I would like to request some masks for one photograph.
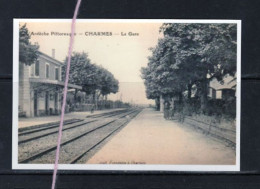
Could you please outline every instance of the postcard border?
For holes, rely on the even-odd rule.
[[[241,26],[241,20],[197,19],[127,19],[77,19],[76,22],[81,23],[85,22],[92,23],[139,23],[165,23],[163,22],[172,23],[232,23],[237,24],[237,88],[236,111],[236,165],[117,165],[115,164],[111,165],[90,164],[92,165],[84,164],[73,165],[69,164],[59,164],[59,170],[86,170],[105,171],[109,170],[128,171],[189,171],[200,172],[207,171],[211,172],[234,171],[240,171],[240,141],[241,97]],[[19,70],[19,22],[54,22],[64,23],[71,22],[71,19],[13,19],[13,99],[12,130],[12,170],[51,170],[54,168],[54,164],[18,164],[18,108],[19,76],[18,78]]]

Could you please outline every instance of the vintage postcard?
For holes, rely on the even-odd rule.
[[[240,127],[241,21],[235,20],[159,20],[77,19],[76,26],[65,111],[65,119],[63,128],[59,164],[59,170],[111,170],[160,171],[240,171]],[[71,19],[14,19],[13,68],[13,138],[12,169],[53,169],[57,145],[58,131],[63,96],[65,76],[71,32]]]

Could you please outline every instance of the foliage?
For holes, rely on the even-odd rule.
[[[88,94],[99,95],[97,96],[103,95],[103,96],[107,95],[111,93],[116,93],[118,90],[118,81],[114,78],[113,74],[104,68],[95,64],[91,63],[91,61],[86,53],[80,53],[74,52],[72,56],[71,57],[71,63],[69,79],[69,83],[70,83],[82,86],[84,92]],[[64,66],[62,72],[62,76],[64,80],[65,76],[66,66]],[[66,57],[65,64],[66,65],[67,63],[67,59]]]
[[[200,98],[201,108],[203,112],[207,107],[208,100],[207,97],[208,83],[215,78],[222,83],[224,77],[227,75],[235,76],[236,72],[236,24],[193,24],[166,23],[161,26],[160,31],[164,33],[164,37],[158,40],[158,43],[155,48],[151,48],[152,55],[148,59],[148,65],[146,68],[142,68],[141,73],[145,83],[147,97],[151,99],[155,99],[159,96],[168,97],[179,96],[179,100],[181,101],[184,92],[188,90],[188,99],[191,100],[191,90],[194,85],[196,88],[197,94]]]
[[[185,67],[190,66],[196,69],[194,73],[196,79],[204,79],[205,75],[211,79],[216,78],[221,81],[225,75],[229,74],[233,76],[236,72],[236,24],[165,24],[161,27],[161,31],[165,34],[163,35],[179,39],[181,45],[178,46],[178,52],[175,53],[175,57],[178,61],[178,65]],[[201,75],[202,72],[204,75]]]
[[[105,96],[111,93],[117,93],[119,88],[119,84],[118,80],[115,79],[112,73],[105,69],[101,67],[98,67],[99,71],[100,83],[100,93],[104,96]]]
[[[38,56],[38,52],[39,46],[37,45],[32,45],[30,41],[30,35],[28,30],[26,26],[26,24],[24,24],[24,25],[20,27],[19,32],[19,62],[20,62],[26,65],[30,65],[34,63],[35,63],[36,59],[37,61]]]

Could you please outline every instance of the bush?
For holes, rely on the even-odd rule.
[[[206,115],[213,116],[211,115],[221,116],[225,116],[231,118],[235,118],[236,114],[236,99],[234,98],[230,98],[226,100],[218,99],[212,99],[208,101],[207,110]]]
[[[189,100],[187,100],[182,103],[178,102],[179,101],[174,102],[174,109],[176,113],[181,113],[185,115],[190,116],[193,114],[203,114],[209,116],[221,117],[225,117],[228,119],[234,119],[236,115],[236,99],[234,98],[230,98],[225,100],[219,99],[210,99],[208,102],[206,110],[203,113],[201,110],[200,99],[198,98],[192,98]]]

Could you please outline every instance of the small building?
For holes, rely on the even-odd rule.
[[[219,99],[226,100],[231,97],[235,97],[236,95],[236,80],[235,78],[230,76],[226,76],[223,80],[223,82],[220,82],[215,79],[211,80],[209,84],[208,97],[212,99]]]
[[[208,97],[210,97],[212,99],[216,99],[216,89],[215,89],[212,87],[208,87]]]
[[[235,95],[235,90],[233,89],[227,88],[223,88],[218,90],[221,91],[221,99],[226,100],[228,100],[231,96],[231,98],[235,97],[236,93]]]
[[[29,66],[19,62],[19,116],[30,117],[40,116],[45,115],[56,115],[60,113],[61,109],[62,97],[62,93],[64,86],[64,82],[61,81],[61,71],[63,63],[55,59],[55,51],[53,50],[51,57],[41,52],[39,52],[38,60],[33,64]],[[68,89],[77,89],[81,90],[83,87],[72,84],[68,84]]]

